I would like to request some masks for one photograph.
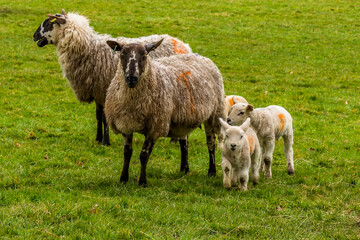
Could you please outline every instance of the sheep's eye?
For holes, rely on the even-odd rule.
[[[227,138],[228,138],[228,135],[224,136]]]
[[[239,112],[238,115],[239,116],[244,114],[244,112]]]
[[[242,137],[244,136],[240,136],[240,139],[244,138]]]

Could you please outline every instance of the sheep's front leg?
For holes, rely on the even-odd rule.
[[[103,139],[102,125],[103,117],[103,106],[97,103],[96,104],[96,111],[97,127],[97,132],[96,141],[99,141],[97,142],[102,143]]]
[[[102,141],[102,145],[107,146],[111,145],[110,144],[109,135],[109,126],[106,121],[105,113],[103,111],[102,117],[102,121],[104,129],[103,137]]]
[[[188,157],[188,137],[187,135],[185,139],[181,139],[179,140],[181,151],[181,164],[180,171],[185,171],[185,174],[189,172]]]
[[[232,172],[231,163],[223,156],[222,155],[222,160],[221,164],[223,172],[223,184],[224,188],[231,188],[232,184],[231,175],[231,170]]]
[[[148,160],[153,148],[155,141],[154,141],[150,139],[146,138],[143,145],[140,155],[141,166],[141,170],[139,182],[139,185],[145,187],[147,186],[146,173],[146,168]]]
[[[133,134],[125,135],[124,133],[123,137],[124,141],[124,162],[122,172],[120,179],[120,182],[125,183],[128,181],[129,175],[129,167],[130,161],[132,154],[132,144]]]
[[[249,177],[248,168],[239,168],[235,169],[235,167],[232,172],[232,180],[233,184],[238,184],[238,186],[240,190],[245,191],[247,190],[247,185]]]

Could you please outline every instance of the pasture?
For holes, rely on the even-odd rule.
[[[341,0],[319,1],[312,0],[196,1],[127,1],[38,1],[0,1],[0,105],[0,239],[58,239],[270,239],[360,239],[360,233],[360,26],[360,1]],[[287,176],[282,140],[277,142],[272,169],[274,178],[266,181],[262,175],[259,184],[245,192],[223,189],[220,163],[221,151],[216,149],[217,177],[207,177],[208,159],[204,130],[197,129],[189,138],[189,158],[190,172],[186,175],[180,173],[180,146],[162,138],[156,143],[147,168],[148,188],[137,186],[140,169],[139,156],[143,140],[142,134],[135,135],[129,182],[125,185],[119,183],[123,160],[123,141],[121,136],[110,133],[111,146],[105,147],[95,141],[96,124],[94,104],[83,104],[78,102],[60,69],[55,47],[50,44],[40,49],[31,38],[48,13],[60,13],[62,8],[86,16],[96,32],[129,37],[166,33],[188,42],[194,51],[213,60],[222,73],[226,94],[241,95],[257,108],[274,104],[283,106],[291,113],[294,120],[294,152],[295,176]]]

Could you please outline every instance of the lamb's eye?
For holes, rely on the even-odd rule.
[[[240,139],[244,138],[242,137],[244,136],[240,136]]]
[[[239,112],[238,115],[239,116],[244,114],[244,112]]]
[[[228,138],[228,135],[226,135],[225,138]]]

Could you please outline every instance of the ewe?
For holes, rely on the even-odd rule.
[[[260,108],[254,109],[252,105],[241,103],[234,99],[233,98],[235,104],[232,108],[229,116],[227,122],[232,125],[241,125],[247,118],[251,118],[251,126],[255,131],[259,140],[262,150],[261,170],[263,169],[263,165],[265,162],[265,178],[272,178],[271,168],[273,153],[275,145],[275,141],[282,137],[284,141],[284,151],[287,161],[287,166],[288,174],[290,175],[294,174],[293,151],[292,144],[293,146],[293,135],[292,118],[289,112],[284,109],[283,107],[272,105],[265,108]]]
[[[223,184],[225,188],[230,188],[233,184],[240,183],[239,186],[240,190],[246,191],[249,177],[249,170],[251,164],[251,178],[254,185],[258,184],[259,174],[259,164],[261,151],[259,142],[255,132],[250,127],[250,119],[248,119],[239,127],[231,126],[221,119],[219,120],[225,131],[225,137],[224,141],[221,166],[224,174],[223,179]]]
[[[188,54],[155,59],[151,59],[146,56],[158,47],[162,41],[146,45],[140,44],[123,44],[113,41],[107,41],[111,49],[115,49],[120,52],[120,61],[116,74],[109,87],[105,105],[105,113],[107,121],[115,133],[121,133],[124,138],[124,164],[120,180],[122,182],[128,182],[129,165],[132,153],[132,140],[134,131],[145,135],[145,139],[140,156],[141,166],[139,185],[146,186],[146,166],[156,140],[160,137],[180,138],[182,170],[188,171],[188,147],[187,136],[202,123],[204,123],[209,154],[209,166],[208,175],[212,176],[216,175],[215,158],[215,134],[219,134],[221,126],[218,119],[225,116],[224,107],[224,93],[222,77],[216,65],[209,59],[196,54]]]
[[[111,81],[115,74],[118,64],[119,56],[110,49],[106,43],[106,40],[115,40],[122,43],[128,43],[133,42],[147,44],[164,38],[164,42],[158,51],[150,53],[150,57],[163,57],[178,54],[183,54],[192,52],[190,47],[179,40],[168,35],[155,35],[137,38],[128,38],[120,37],[115,39],[108,35],[100,35],[93,30],[89,25],[89,21],[83,16],[72,13],[67,14],[62,9],[62,14],[50,15],[40,26],[34,34],[33,39],[40,48],[50,43],[55,45],[58,55],[60,64],[64,75],[68,80],[73,91],[78,100],[82,102],[90,102],[95,101],[96,105],[97,131],[97,135],[96,140],[104,145],[110,145],[108,126],[103,111],[103,107],[105,102],[106,92]],[[104,125],[104,133],[102,128]]]

